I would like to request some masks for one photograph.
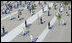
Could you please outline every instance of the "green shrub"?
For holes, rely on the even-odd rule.
[[[59,14],[55,16],[59,19],[61,19],[61,14],[57,13]]]
[[[34,5],[32,5],[31,8],[31,10],[34,10]]]

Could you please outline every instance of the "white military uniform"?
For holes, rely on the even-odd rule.
[[[30,38],[32,42],[33,39],[33,35],[31,33]]]
[[[62,26],[64,24],[64,20],[62,20]]]

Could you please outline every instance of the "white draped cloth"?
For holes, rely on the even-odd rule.
[[[52,7],[53,5],[53,3],[49,3],[49,7]]]
[[[30,38],[32,42],[33,39],[33,35],[31,33]]]
[[[61,6],[60,11],[63,11],[63,7],[62,8]]]

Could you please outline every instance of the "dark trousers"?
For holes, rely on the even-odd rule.
[[[3,29],[3,34],[5,31],[3,27]]]

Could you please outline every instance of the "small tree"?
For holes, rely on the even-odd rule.
[[[27,4],[30,5],[30,3]]]
[[[30,9],[31,9],[31,13],[34,9],[34,5],[32,5]]]
[[[59,26],[60,25],[60,21],[62,17],[62,15],[58,13],[58,15],[56,15],[57,18],[59,22]]]
[[[64,1],[63,3],[64,5],[68,5],[69,2]]]
[[[31,10],[34,10],[34,5],[32,5],[31,8]]]

